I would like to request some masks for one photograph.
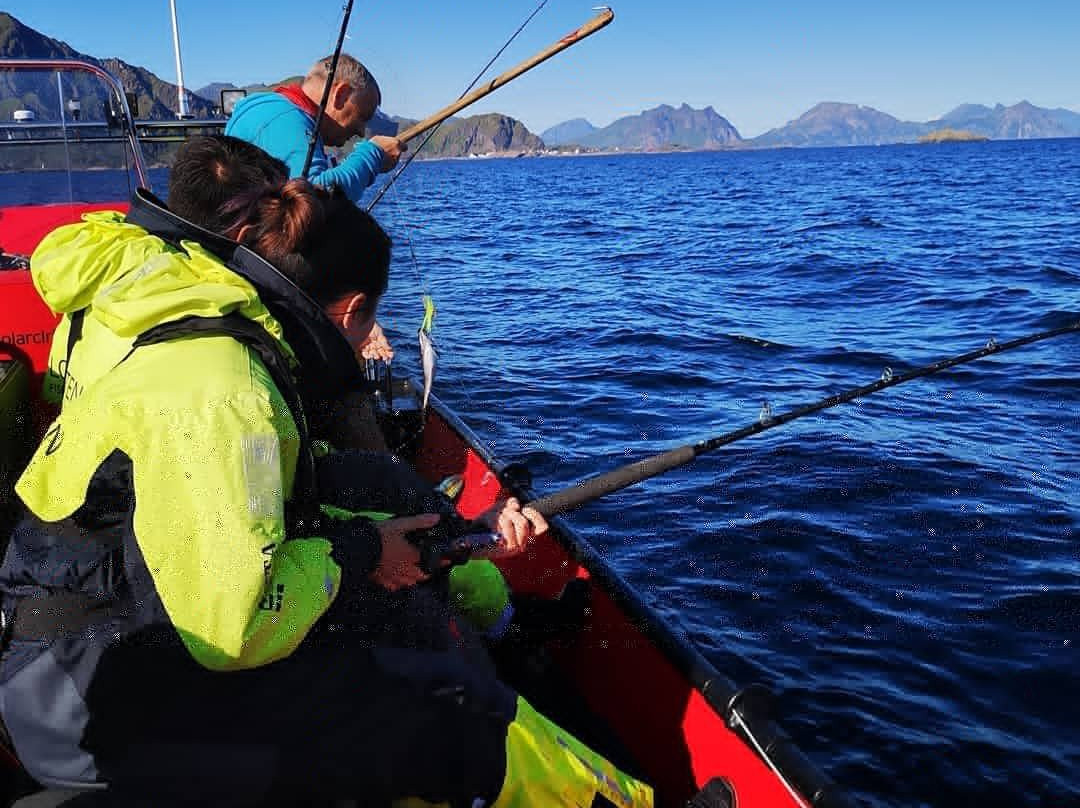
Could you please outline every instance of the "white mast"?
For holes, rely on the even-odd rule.
[[[172,20],[173,35],[175,56],[178,81],[178,118],[185,119],[190,117],[188,109],[184,86],[176,9],[175,0],[170,0],[170,5]]]

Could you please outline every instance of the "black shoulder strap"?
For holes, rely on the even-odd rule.
[[[286,357],[276,341],[259,325],[237,313],[215,318],[190,317],[157,326],[139,335],[123,362],[138,348],[186,337],[227,336],[237,340],[255,352],[263,362],[291,412],[299,433],[300,445],[292,499],[286,509],[287,536],[312,536],[321,532],[313,452],[303,407]],[[128,616],[125,607],[108,598],[77,592],[54,592],[39,598],[20,599],[12,615],[0,614],[0,651],[13,638],[40,641],[81,634],[92,626],[114,618]],[[72,314],[67,348],[68,356],[81,335],[83,310]]]
[[[66,361],[69,366],[73,349],[76,343],[81,339],[85,317],[86,309],[84,308],[72,312],[69,316],[69,328],[66,346]],[[65,379],[66,377],[66,366],[65,367]]]
[[[229,336],[255,351],[266,367],[292,415],[299,434],[300,444],[292,497],[287,517],[291,535],[313,535],[318,528],[319,510],[314,458],[308,425],[301,399],[287,358],[276,340],[260,325],[237,313],[218,317],[191,316],[156,326],[140,334],[133,345],[132,350],[185,337]]]
[[[72,312],[69,316],[69,327],[66,344],[66,352],[63,378],[66,389],[67,378],[71,362],[72,352],[77,342],[81,339],[86,312],[85,308]]]

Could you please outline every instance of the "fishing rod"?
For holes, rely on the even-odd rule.
[[[343,18],[336,45],[332,55],[331,62],[327,75],[323,92],[315,120],[314,127],[309,137],[309,146],[300,176],[306,179],[310,170],[319,135],[320,128],[329,99],[352,10],[354,0],[346,0]]]
[[[552,45],[514,67],[506,71],[479,88],[462,96],[458,100],[423,120],[415,124],[396,136],[399,141],[406,142],[439,125],[447,119],[538,65],[601,29],[613,21],[615,14],[610,8],[604,6],[596,16]],[[400,173],[383,186],[368,207],[369,212],[378,202]]]
[[[886,367],[878,381],[842,392],[778,415],[773,415],[767,401],[757,422],[717,437],[663,452],[596,476],[590,477],[566,489],[538,499],[528,504],[546,517],[564,513],[613,492],[689,463],[700,455],[809,415],[891,387],[934,374],[949,368],[1068,333],[1080,331],[1080,320],[1070,325],[1000,343],[991,338],[985,347],[920,367],[905,373],[894,374],[891,368]]]
[[[477,89],[397,135],[398,141],[407,142],[414,138],[533,68],[606,26],[614,19],[614,11],[605,7],[593,18],[552,45],[514,67],[501,74]]]
[[[985,347],[919,367],[905,373],[896,374],[887,366],[878,381],[850,389],[775,416],[766,401],[757,422],[717,437],[678,447],[585,479],[562,490],[524,504],[548,518],[571,511],[614,492],[688,464],[699,456],[806,416],[897,385],[938,373],[946,369],[1065,334],[1080,332],[1080,320],[1069,325],[1000,343],[991,338]],[[425,548],[422,557],[424,568],[432,572],[444,559],[455,563],[467,559],[471,553],[490,548],[496,541],[487,533],[468,533],[481,528],[464,524],[446,525],[444,538]],[[453,536],[457,531],[464,531],[467,535]]]
[[[492,65],[528,25],[531,21],[546,5],[549,0],[542,0],[538,5],[477,74],[458,98],[459,101],[468,94]],[[389,180],[380,188],[367,208],[369,213],[395,183],[432,138],[442,124],[440,123],[429,130],[425,138],[418,147],[410,151],[404,162]]]

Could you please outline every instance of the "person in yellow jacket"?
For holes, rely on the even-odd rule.
[[[652,792],[555,726],[434,630],[439,621],[420,611],[392,615],[434,635],[423,647],[380,642],[378,632],[348,630],[389,616],[372,614],[370,576],[382,569],[392,575],[407,532],[433,525],[438,516],[424,515],[384,521],[327,518],[321,513],[317,474],[297,379],[333,377],[352,350],[318,305],[253,252],[183,221],[141,191],[127,214],[94,214],[45,238],[31,260],[37,288],[56,311],[86,312],[65,341],[68,376],[82,385],[50,428],[16,489],[26,508],[0,569],[0,595],[7,634],[0,663],[0,711],[22,762],[44,785],[108,789],[112,795],[214,805],[345,797],[370,803],[406,797],[453,805],[652,805]]]

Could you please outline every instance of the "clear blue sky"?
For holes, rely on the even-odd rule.
[[[536,132],[569,118],[585,117],[598,126],[662,103],[712,106],[749,137],[791,120],[821,100],[866,104],[906,120],[929,120],[964,102],[1007,105],[1025,99],[1039,106],[1080,109],[1080,1],[912,0],[897,3],[683,0],[612,0],[617,19],[610,27],[500,90],[473,109],[510,113]],[[451,102],[535,6],[538,0],[450,0],[397,3],[356,0],[346,48],[370,67],[383,88],[384,112],[420,118]],[[311,61],[333,49],[343,4],[340,0],[178,0],[186,85],[197,88],[213,81],[257,82],[304,72]],[[117,56],[175,82],[168,0],[5,0],[2,8],[36,29],[97,57]],[[540,50],[592,16],[594,2],[552,0],[494,67],[499,72]]]

